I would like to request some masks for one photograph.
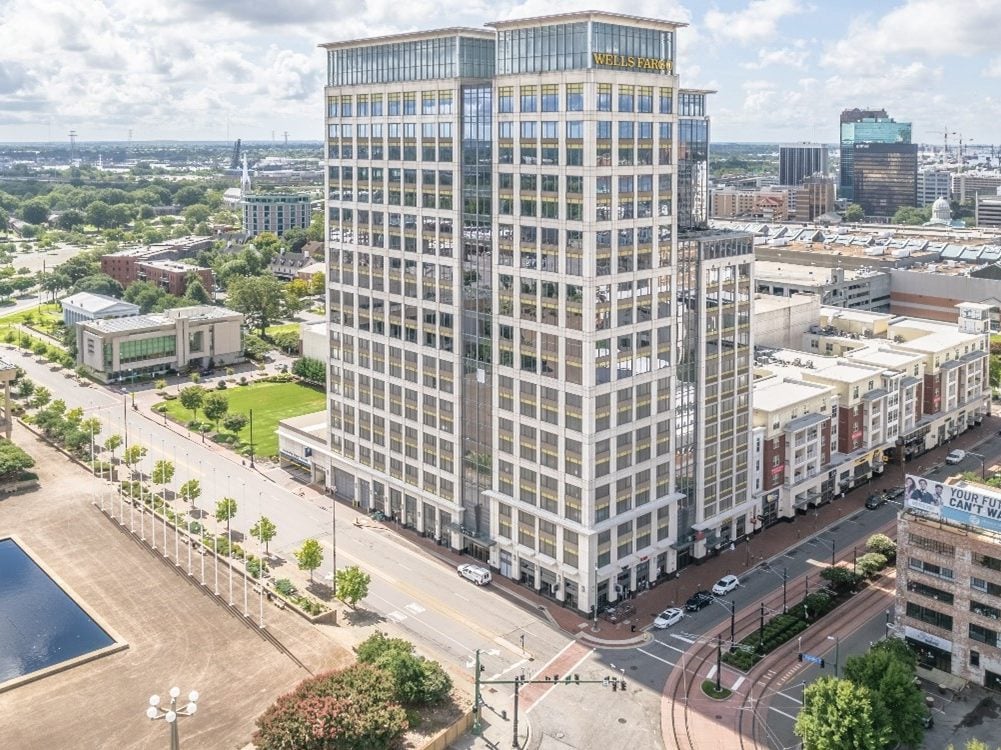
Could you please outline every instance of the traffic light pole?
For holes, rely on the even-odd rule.
[[[560,685],[600,684],[607,687],[611,684],[613,691],[626,690],[626,684],[624,679],[612,678],[607,677],[595,680],[580,679],[578,675],[566,675],[561,683],[558,674],[551,678],[531,680],[520,676],[512,680],[494,680],[484,681],[479,679],[479,649],[476,653],[476,670],[474,700],[476,704],[474,711],[474,732],[479,732],[481,728],[480,721],[480,702],[479,698],[482,685],[514,685],[514,693],[512,748],[516,750],[520,748],[518,737],[520,697],[520,690],[522,686],[536,684],[553,686]]]

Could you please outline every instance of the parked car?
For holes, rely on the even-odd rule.
[[[954,449],[948,453],[945,460],[946,464],[953,465],[957,464],[964,460],[966,455],[966,451],[959,449]]]
[[[885,493],[873,493],[866,498],[865,505],[866,508],[872,510],[876,509],[886,503],[886,497]]]
[[[713,600],[712,594],[708,591],[703,590],[695,593],[686,601],[685,608],[688,611],[697,611],[709,605]]]
[[[903,487],[896,487],[891,489],[884,493],[886,500],[891,501],[898,500],[903,497],[905,491]]]
[[[669,608],[660,613],[655,619],[653,625],[657,629],[663,629],[671,626],[679,622],[684,616],[683,610],[679,608]]]
[[[736,589],[739,585],[739,579],[733,575],[727,575],[720,579],[712,588],[712,594],[719,596],[725,595]]]
[[[631,602],[616,602],[613,606],[606,610],[605,615],[609,622],[615,623],[624,621],[636,613],[635,607]]]
[[[485,585],[491,582],[492,576],[489,570],[480,566],[469,564],[462,564],[457,567],[457,571],[459,576],[474,583],[479,586]]]

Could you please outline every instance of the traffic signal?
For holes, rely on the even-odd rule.
[[[619,684],[618,680],[614,678],[611,681],[611,685],[613,692],[617,692]]]
[[[564,680],[564,684],[570,685],[568,684],[570,684],[572,680],[572,676],[568,674],[568,675],[565,676]]]
[[[798,654],[798,661],[801,662],[803,661],[803,653],[801,652],[799,653]]]
[[[573,676],[574,680],[575,683],[579,685],[580,681],[580,675],[575,673]]]
[[[626,689],[626,682],[623,677],[620,681],[620,690],[625,691]]]
[[[602,686],[604,687],[608,687],[609,685],[609,677],[606,676],[602,678]]]
[[[485,670],[485,666],[481,664],[479,667],[480,674],[481,672],[482,674]]]
[[[820,661],[820,667],[823,668],[825,667],[825,660],[822,658]]]

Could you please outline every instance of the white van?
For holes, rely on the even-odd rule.
[[[474,583],[479,586],[485,585],[491,582],[492,576],[488,569],[478,566],[470,564],[462,564],[457,567],[457,571],[460,577],[464,578]]]

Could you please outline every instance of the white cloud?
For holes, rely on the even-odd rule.
[[[752,0],[744,10],[730,12],[723,12],[713,8],[705,13],[704,26],[715,36],[745,42],[774,36],[780,21],[787,16],[804,12],[806,9],[800,0]]]
[[[785,66],[800,69],[805,67],[810,54],[804,42],[800,41],[792,47],[786,47],[775,49],[761,49],[758,53],[758,60],[751,62],[741,63],[741,67],[750,70],[763,70],[781,66]]]
[[[989,61],[986,68],[982,71],[983,75],[990,77],[1001,78],[1001,57],[995,57]]]

